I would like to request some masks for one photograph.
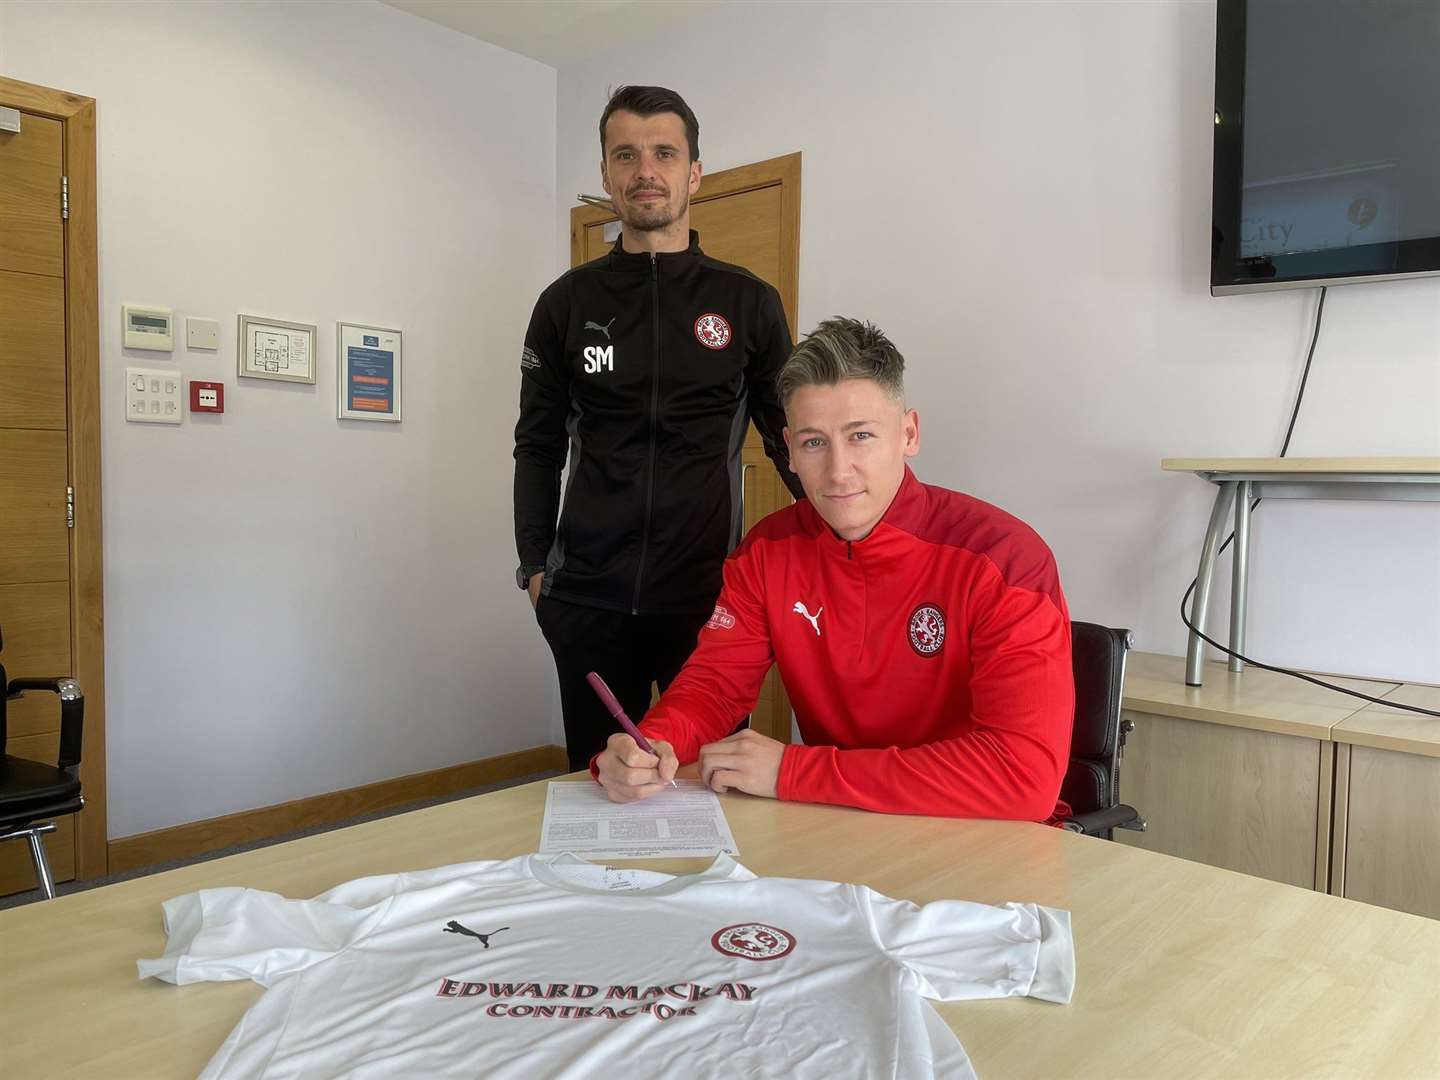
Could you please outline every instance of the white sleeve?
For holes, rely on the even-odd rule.
[[[251,979],[268,988],[277,978],[327,959],[367,934],[389,908],[388,900],[362,909],[320,900],[291,900],[274,893],[240,888],[218,888],[179,896],[163,903],[163,919],[168,941],[162,958],[137,961],[140,978],[153,977],[179,985],[197,982]]]
[[[881,950],[918,981],[921,994],[934,1000],[947,1001],[1014,996],[1028,996],[1066,1004],[1074,991],[1075,967],[1069,912],[1027,903],[992,906],[962,901],[937,901],[921,906],[888,898],[867,888],[855,886],[855,897]]]

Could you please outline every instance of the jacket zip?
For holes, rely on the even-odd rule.
[[[658,414],[660,351],[660,330],[658,284],[658,259],[656,253],[651,252],[652,331],[653,343],[652,383],[646,498],[641,546],[632,601],[632,615],[638,615],[641,585],[647,552],[652,517]]]

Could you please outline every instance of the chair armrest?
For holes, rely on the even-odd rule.
[[[32,690],[54,693],[61,698],[61,722],[60,743],[57,767],[66,770],[72,770],[81,762],[84,700],[79,684],[75,679],[67,677],[48,678],[22,678],[11,680],[8,689],[11,694]]]
[[[1144,832],[1145,823],[1133,807],[1123,804],[1117,804],[1109,808],[1067,818],[1062,823],[1067,830],[1094,836],[1099,836],[1115,828],[1129,828]]]

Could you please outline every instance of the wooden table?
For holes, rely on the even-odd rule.
[[[983,1078],[1129,1077],[1429,1077],[1440,1072],[1440,923],[1032,824],[908,818],[731,796],[722,797],[746,866],[761,874],[854,881],[918,903],[941,898],[1032,901],[1072,910],[1078,973],[1074,1001],[1065,1007],[1021,999],[939,1005]],[[546,787],[540,782],[0,913],[0,1072],[10,1080],[61,1077],[194,1077],[262,989],[248,982],[177,987],[135,978],[135,959],[161,954],[161,900],[206,886],[247,885],[304,897],[362,875],[524,853],[537,845]],[[696,870],[707,860],[668,860],[642,864],[674,872]]]
[[[1368,457],[1356,458],[1162,458],[1162,470],[1192,472],[1218,486],[1199,561],[1194,600],[1189,613],[1192,624],[1203,632],[1205,626],[1215,563],[1233,504],[1235,549],[1232,560],[1229,650],[1244,654],[1248,586],[1250,515],[1252,498],[1353,499],[1416,501],[1440,501],[1440,457]],[[1191,630],[1187,646],[1186,685],[1201,686],[1205,643]],[[1241,673],[1243,662],[1231,655],[1228,670]]]

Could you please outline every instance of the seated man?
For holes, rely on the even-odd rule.
[[[680,764],[699,760],[701,778],[715,790],[916,815],[1044,820],[1069,812],[1057,799],[1068,761],[1074,703],[1069,618],[1052,553],[1032,529],[1000,509],[968,496],[920,483],[905,463],[919,448],[919,417],[903,403],[903,357],[881,331],[854,319],[826,320],[794,350],[778,376],[791,463],[808,497],[759,522],[724,564],[724,587],[693,655],[640,727],[657,754],[644,753],[629,735],[615,733],[591,768],[616,802],[643,798],[664,789]],[[754,706],[771,661],[777,662],[805,744],[787,745],[749,730],[728,734]]]

